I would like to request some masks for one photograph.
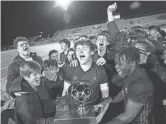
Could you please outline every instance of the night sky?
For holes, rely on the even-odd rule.
[[[65,23],[63,17],[63,10],[60,8],[54,8],[55,2],[51,1],[46,1],[48,2],[42,1],[2,1],[1,4],[1,27],[2,25],[1,32],[1,43],[2,47],[12,45],[13,39],[17,37],[18,36],[24,36],[28,38],[37,35],[41,32],[45,33],[44,34],[43,36],[47,38],[48,34],[53,34],[53,32],[56,32],[59,28],[63,28],[65,27]],[[85,24],[93,24],[101,22],[105,22],[107,17],[107,13],[106,12],[108,5],[112,4],[114,2],[108,1],[81,1],[77,2],[73,2],[68,11],[69,12],[71,16],[71,20],[70,21],[69,26]],[[122,2],[118,2],[118,8],[116,12],[121,14],[121,17],[125,17],[131,15],[144,14],[148,12],[153,12],[166,9],[166,5],[164,1],[162,2],[156,2],[152,1],[146,2],[142,2],[142,6],[139,8],[131,11],[128,6],[133,2],[120,1]]]

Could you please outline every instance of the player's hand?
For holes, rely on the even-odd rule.
[[[96,63],[98,66],[106,64],[106,60],[105,59],[101,57],[102,58],[99,58],[96,62]]]
[[[106,112],[109,106],[109,103],[108,103],[106,104],[105,104],[103,108],[99,114],[99,115],[96,116],[96,120],[98,124],[102,119]]]
[[[70,66],[77,67],[78,65],[78,61],[77,60],[73,60],[72,62],[71,60]]]
[[[62,67],[65,63],[65,62],[58,64],[58,67]]]
[[[101,102],[103,103],[100,103],[96,105],[94,105],[94,108],[96,112],[99,111],[100,108],[100,111],[103,111],[104,107],[106,104],[106,102]]]
[[[108,6],[107,11],[107,12],[111,12],[111,13],[115,11],[117,7],[117,3],[115,1],[114,4]]]
[[[6,101],[4,105],[1,107],[1,111],[11,108],[9,107],[13,105],[14,107],[14,103],[15,99],[11,97],[8,101]]]

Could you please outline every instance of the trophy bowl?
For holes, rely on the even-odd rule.
[[[77,113],[82,116],[83,115],[87,114],[89,111],[87,104],[89,103],[91,99],[91,95],[92,91],[89,85],[83,82],[82,82],[75,84],[71,86],[70,94],[72,97],[74,101],[75,105],[77,105]]]

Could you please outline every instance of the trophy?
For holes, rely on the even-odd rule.
[[[90,101],[91,99],[91,95],[92,91],[89,85],[83,82],[79,82],[81,83],[77,83],[71,86],[70,94],[74,100],[74,102],[77,106],[78,104],[77,109],[77,113],[82,116],[82,115],[86,115],[89,111],[89,109],[87,105]]]

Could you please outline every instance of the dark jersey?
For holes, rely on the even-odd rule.
[[[58,99],[56,98],[62,96],[63,86],[63,80],[59,75],[56,81],[49,81],[49,80],[45,78],[45,80],[46,86],[48,90],[51,97],[51,99]]]
[[[67,58],[67,54],[66,56],[64,52],[63,52],[61,53],[60,54],[60,60],[62,63],[66,62]]]
[[[71,84],[80,83],[78,82],[83,82],[88,83],[92,90],[91,103],[95,103],[97,100],[99,95],[100,89],[100,84],[103,84],[108,82],[107,79],[107,77],[104,67],[100,66],[98,66],[94,63],[93,63],[90,69],[87,71],[86,72],[82,70],[83,69],[79,66],[75,67],[69,67],[64,70],[64,79],[65,81],[70,83]]]
[[[106,70],[106,73],[109,74],[108,77],[109,81],[110,81],[112,77],[111,76],[113,69],[115,65],[114,58],[115,58],[116,50],[114,49],[107,49],[106,54],[105,52],[104,56],[99,56],[97,51],[94,53],[93,58],[94,63],[95,62],[101,57],[102,57],[106,60],[106,64],[104,66]]]
[[[127,100],[130,100],[137,103],[143,104],[143,106],[141,110],[134,120],[130,123],[133,124],[149,124],[150,113],[152,112],[153,100],[153,85],[148,76],[143,68],[137,68],[133,74],[124,79],[123,89],[122,89],[124,97],[124,102],[126,107]]]

